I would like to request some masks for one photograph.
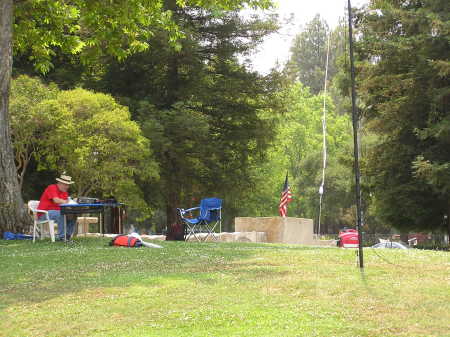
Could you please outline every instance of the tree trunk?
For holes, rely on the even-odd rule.
[[[409,236],[409,232],[402,229],[400,232],[400,241],[407,244],[408,242]]]
[[[169,57],[167,62],[168,68],[166,75],[166,79],[167,93],[165,99],[166,107],[170,109],[174,103],[176,103],[179,99],[180,78],[179,73],[179,55],[172,52]],[[165,9],[172,11],[172,16],[175,22],[179,21],[178,20],[176,12],[179,7],[175,0],[165,0]]]
[[[180,197],[179,193],[180,193],[176,185],[173,181],[168,180],[168,187],[166,205],[166,225],[169,226],[173,224],[178,222],[178,213],[177,209],[178,207],[182,207],[180,204]]]
[[[167,161],[170,174],[167,175],[166,184],[167,189],[166,208],[166,225],[169,226],[175,223],[179,220],[178,217],[177,207],[180,207],[180,192],[178,184],[176,183],[177,177],[177,169],[176,160],[171,158],[171,154],[166,154]],[[178,55],[172,53],[168,61],[168,69],[166,75],[166,80],[167,94],[165,98],[165,103],[167,108],[170,109],[174,103],[176,103],[178,99],[180,81],[178,68],[179,64]],[[176,12],[179,7],[175,0],[164,0],[164,9],[172,11],[173,18],[177,22]]]
[[[21,232],[25,228],[31,224],[31,218],[27,213],[23,203],[17,177],[17,172],[14,161],[14,156],[12,147],[9,120],[9,95],[12,66],[12,32],[13,10],[13,0],[2,0],[0,3],[0,103],[0,235],[5,231]]]
[[[450,247],[450,201],[449,204],[447,215],[447,243]]]
[[[166,214],[167,218],[166,225],[169,226],[173,224],[178,222],[177,206],[176,208],[177,202],[174,200],[177,198],[170,198],[166,206]],[[174,202],[174,204],[171,204],[171,202]]]

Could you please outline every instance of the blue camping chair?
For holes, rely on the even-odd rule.
[[[178,208],[179,215],[185,227],[185,239],[187,242],[192,235],[198,241],[205,241],[210,235],[213,240],[218,240],[218,236],[215,233],[216,227],[219,226],[219,230],[221,230],[221,217],[222,199],[216,198],[207,198],[201,200],[200,205],[201,206],[188,209],[184,209]],[[194,217],[194,213],[198,213],[198,217]],[[206,235],[198,235],[201,233],[206,233]]]

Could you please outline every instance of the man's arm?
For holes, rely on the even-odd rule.
[[[68,200],[61,199],[57,197],[53,197],[55,198],[52,198],[53,202],[57,204],[64,204],[68,203]]]

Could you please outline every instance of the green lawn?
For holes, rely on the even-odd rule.
[[[369,337],[404,336],[450,336],[450,256],[448,252],[410,250],[379,250],[365,249],[365,274],[358,271],[355,251],[335,248],[314,248],[286,245],[235,243],[202,243],[162,242],[164,249],[108,247],[109,239],[84,238],[71,244],[43,242],[0,241],[0,336],[196,336],[200,337],[211,336],[273,337],[280,336],[365,336]]]

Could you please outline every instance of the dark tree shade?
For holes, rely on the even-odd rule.
[[[244,190],[251,188],[250,169],[261,158],[273,134],[269,121],[261,119],[259,111],[274,104],[275,82],[270,76],[263,77],[239,64],[237,55],[246,53],[269,32],[276,28],[273,21],[247,20],[240,17],[237,12],[225,12],[219,15],[193,7],[176,10],[176,17],[186,36],[180,41],[182,48],[178,51],[173,49],[158,35],[149,43],[154,47],[147,51],[130,57],[124,62],[111,62],[101,80],[90,85],[95,88],[113,93],[129,106],[136,119],[140,121],[146,135],[151,141],[152,147],[161,169],[161,181],[156,185],[143,186],[148,192],[148,201],[156,207],[166,211],[168,225],[176,220],[176,208],[194,206],[202,197],[217,195],[225,199],[228,206],[234,204]]]
[[[450,8],[450,2],[446,0],[432,0],[412,1],[387,0],[374,2],[370,8],[359,13],[357,21],[362,38],[358,44],[358,52],[361,59],[359,66],[360,95],[366,106],[364,112],[368,128],[379,135],[379,142],[371,151],[368,164],[368,172],[376,198],[379,213],[386,222],[395,227],[405,229],[437,230],[446,228],[450,229],[448,221],[450,210],[450,188],[448,169],[446,174],[442,168],[449,168],[450,156],[450,65],[449,60],[450,54],[449,33],[448,28]]]

